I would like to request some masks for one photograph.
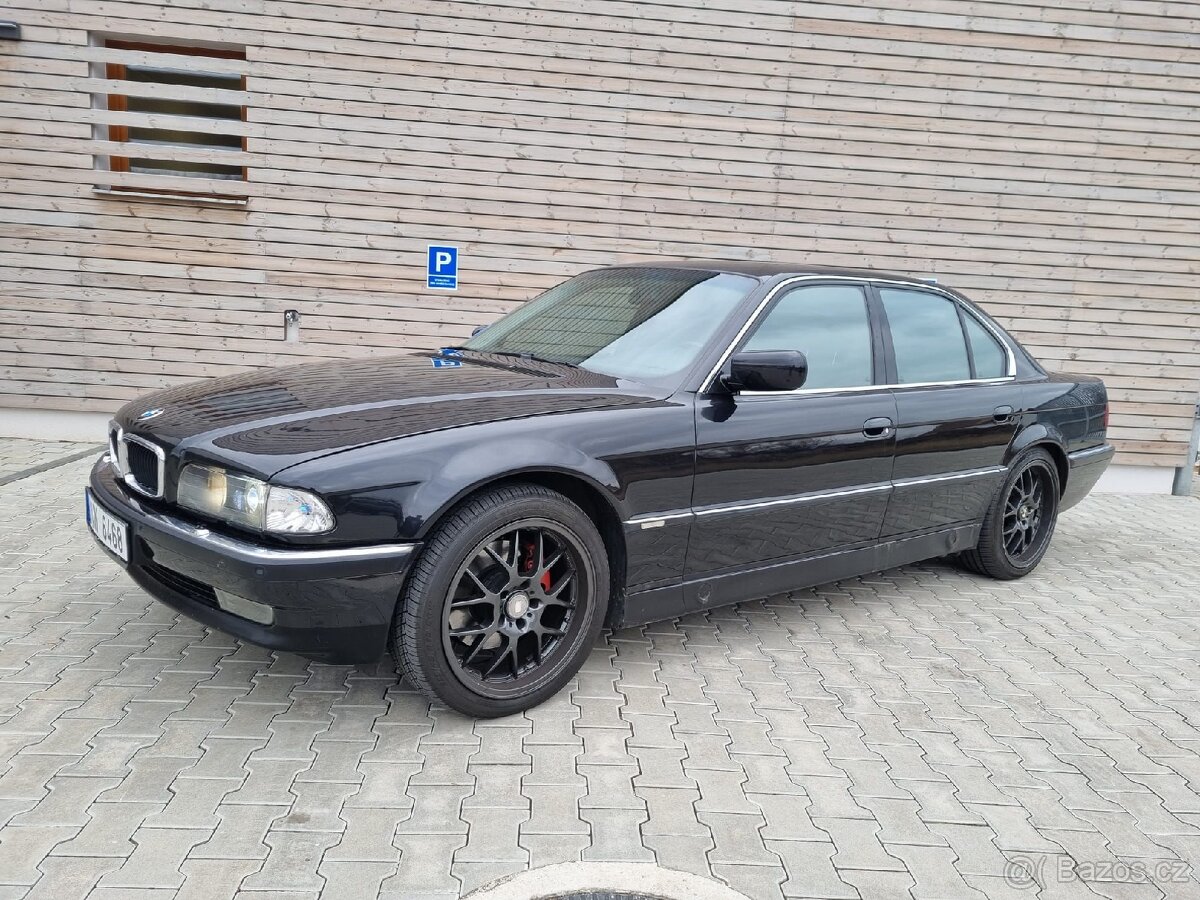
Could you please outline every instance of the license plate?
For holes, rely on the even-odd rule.
[[[95,501],[90,492],[85,492],[85,507],[87,524],[98,540],[108,549],[123,561],[128,563],[128,537],[129,527],[127,523],[114,516]]]

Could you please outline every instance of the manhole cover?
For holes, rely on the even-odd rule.
[[[467,900],[749,900],[746,896],[709,879],[690,873],[669,870],[650,863],[576,862],[555,864],[514,874],[480,888],[468,896]]]

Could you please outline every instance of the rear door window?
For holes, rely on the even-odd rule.
[[[898,383],[907,384],[965,381],[972,378],[967,346],[956,303],[943,296],[919,290],[880,288],[879,293],[887,318],[896,362]]]

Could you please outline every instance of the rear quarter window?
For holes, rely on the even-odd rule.
[[[976,378],[998,378],[1007,375],[1007,356],[999,341],[972,314],[964,312],[964,324],[974,364]]]

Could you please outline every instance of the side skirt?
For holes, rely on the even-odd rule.
[[[893,540],[865,547],[794,560],[786,560],[736,572],[707,577],[627,595],[623,618],[617,627],[631,627],[683,615],[703,609],[772,596],[888,569],[968,549],[977,545],[981,524],[972,524]]]

